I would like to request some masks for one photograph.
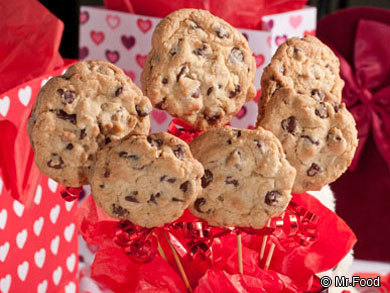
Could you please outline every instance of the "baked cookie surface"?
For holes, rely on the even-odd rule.
[[[261,128],[252,130],[244,129],[237,129],[226,126],[221,128],[210,130],[199,136],[189,144],[194,157],[200,161],[204,167],[205,173],[202,179],[203,190],[194,203],[190,207],[190,211],[198,217],[208,221],[211,225],[224,226],[235,226],[261,228],[265,225],[268,219],[283,212],[291,198],[290,192],[295,178],[295,171],[286,160],[280,142],[272,133]]]
[[[187,144],[180,139],[167,133],[155,133],[148,136],[144,135],[131,135],[118,142],[108,145],[98,153],[96,164],[92,171],[91,181],[92,193],[97,204],[108,214],[114,217],[131,221],[133,224],[145,227],[153,227],[162,225],[173,221],[180,217],[189,204],[193,202],[201,190],[201,178],[203,174],[203,167],[198,161],[194,159]]]
[[[204,10],[188,9],[181,9],[170,14],[162,20],[156,28],[152,38],[152,49],[147,57],[141,79],[143,91],[151,99],[153,106],[167,111],[172,115],[181,119],[198,129],[203,130],[224,125],[239,111],[244,103],[255,97],[256,90],[253,84],[256,68],[255,60],[244,36],[225,21]]]
[[[297,38],[291,38],[279,47],[268,66],[264,69],[261,80],[261,86],[262,92],[258,102],[259,108],[259,119],[261,120],[263,116],[265,106],[276,92],[282,87],[293,89],[295,94],[303,94],[319,102],[332,102],[335,104],[341,103],[342,93],[344,82],[339,75],[339,61],[332,50],[315,37],[311,36],[306,36],[301,39]]]
[[[294,194],[310,190],[319,190],[325,185],[332,182],[344,173],[352,161],[358,142],[354,118],[347,110],[344,103],[334,105],[334,102],[319,102],[304,95],[296,94],[292,89],[280,88],[274,95],[265,108],[260,125],[275,134],[282,144],[287,159],[297,172],[296,178],[293,189]]]
[[[71,66],[64,75],[55,77],[49,80],[39,93],[30,118],[28,122],[28,131],[31,143],[35,153],[35,162],[39,169],[46,175],[63,185],[76,187],[88,183],[88,174],[98,149],[131,133],[148,133],[150,127],[149,114],[152,109],[151,103],[123,72],[123,71],[107,61],[83,61]]]

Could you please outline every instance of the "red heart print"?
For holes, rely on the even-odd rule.
[[[256,66],[257,68],[264,64],[265,58],[263,54],[253,54],[254,57],[256,62]]]
[[[106,50],[105,54],[108,61],[113,62],[111,63],[116,63],[119,59],[120,56],[118,51],[116,51]]]
[[[144,64],[146,59],[146,55],[142,55],[138,54],[136,56],[136,61],[138,65],[142,68],[144,68]]]
[[[79,48],[79,59],[81,60],[85,59],[88,55],[89,54],[89,50],[88,48],[84,46],[84,47]]]
[[[124,70],[125,74],[131,78],[133,82],[135,80],[136,76],[135,72],[133,71],[128,71]]]
[[[289,21],[290,25],[295,29],[297,29],[300,25],[302,21],[303,17],[300,15],[293,16],[295,15],[291,16],[290,15]]]
[[[316,34],[316,30],[314,29],[312,30],[306,31],[305,29],[304,34],[304,36],[309,35],[315,36]]]
[[[249,41],[249,37],[247,33],[243,32],[245,33],[242,33],[244,37],[245,37],[247,41]]]
[[[143,33],[147,33],[152,27],[152,23],[151,20],[147,19],[149,20],[144,20],[140,18],[137,20],[137,24],[139,28]]]
[[[155,120],[157,124],[161,125],[162,124],[166,121],[167,117],[167,116],[166,112],[161,110],[155,109],[154,108],[151,114],[152,118],[153,119]]]
[[[273,28],[274,22],[272,19],[270,20],[266,23],[266,25],[268,30],[271,30]]]
[[[247,111],[246,106],[244,105],[237,114],[236,117],[239,119],[241,119],[246,115]]]
[[[101,44],[104,41],[105,37],[104,33],[101,31],[95,31],[93,29],[90,33],[90,36],[93,42],[97,45]]]
[[[247,128],[248,129],[254,129],[254,126],[251,124],[249,124]]]
[[[106,14],[106,22],[110,28],[114,30],[114,29],[118,28],[121,22],[121,20],[119,16],[113,15],[108,14],[107,16]]]
[[[268,36],[267,39],[267,43],[269,48],[271,48],[271,36]]]
[[[275,38],[275,42],[278,46],[282,44],[287,41],[287,35],[282,35],[284,36],[278,36]]]
[[[86,11],[84,11],[80,13],[80,17],[79,18],[80,24],[85,24],[89,19],[89,13]]]
[[[121,37],[121,41],[125,48],[129,50],[135,45],[136,40],[134,36],[130,36],[122,35]]]

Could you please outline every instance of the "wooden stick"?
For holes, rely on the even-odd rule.
[[[260,262],[263,259],[266,245],[268,239],[268,235],[265,235],[263,238],[260,254],[259,253]],[[270,228],[271,220],[269,219],[266,226]]]
[[[241,233],[237,233],[237,243],[238,259],[238,263],[239,273],[242,274],[243,274],[243,270],[242,253],[242,248]]]
[[[175,259],[175,261],[177,265],[184,282],[189,292],[192,292],[192,289],[189,282],[183,267],[179,257],[175,249],[169,239],[165,232],[164,231],[164,235],[169,245]]]
[[[264,269],[267,270],[268,270],[274,251],[275,245],[276,244],[272,243],[269,250],[265,265]]]
[[[159,253],[164,260],[167,261],[166,255],[165,254],[163,250],[159,241],[160,240],[157,240],[158,250]]]

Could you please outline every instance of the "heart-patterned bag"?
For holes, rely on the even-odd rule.
[[[22,292],[28,288],[28,292],[77,292],[78,243],[77,238],[77,232],[74,220],[77,204],[73,202],[64,202],[57,189],[57,183],[40,173],[34,163],[34,154],[29,142],[26,124],[31,112],[34,101],[40,89],[51,76],[60,75],[73,61],[68,61],[65,66],[57,69],[43,76],[33,79],[4,93],[0,94],[0,132],[1,136],[0,149],[0,292],[4,293],[13,292]]]

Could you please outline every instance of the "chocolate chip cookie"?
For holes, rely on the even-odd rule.
[[[88,182],[88,174],[98,149],[131,133],[148,133],[150,126],[149,114],[152,109],[151,103],[123,72],[121,69],[105,61],[84,61],[71,66],[64,75],[55,77],[48,81],[40,91],[34,106],[32,114],[28,122],[28,130],[32,146],[35,152],[35,163],[44,174],[64,185],[76,187]]]
[[[297,38],[292,38],[280,46],[273,57],[270,63],[264,70],[261,80],[261,96],[258,102],[259,108],[259,119],[262,119],[265,106],[276,92],[283,87],[293,89],[295,94],[303,94],[319,102],[333,102],[337,104],[341,102],[341,95],[344,84],[343,80],[339,77],[339,60],[335,55],[328,47],[315,37],[308,35],[301,39]]]
[[[122,219],[126,219],[137,225],[148,227],[159,226],[173,221],[180,217],[189,204],[193,202],[201,190],[201,178],[204,172],[201,164],[194,159],[187,144],[179,138],[167,133],[155,133],[148,136],[142,135],[131,135],[118,142],[108,145],[98,153],[96,164],[92,171],[91,183],[93,195],[97,204],[109,215]]]
[[[358,142],[354,118],[346,108],[344,103],[338,104],[325,101],[319,102],[314,99],[309,99],[307,95],[295,93],[293,89],[281,88],[275,93],[266,106],[260,125],[275,134],[281,142],[288,161],[297,170],[297,174],[293,189],[294,194],[310,190],[319,190],[325,185],[334,181],[345,171],[352,161]]]
[[[226,226],[235,226],[261,228],[265,225],[268,219],[283,212],[290,200],[290,193],[295,177],[295,170],[291,167],[286,159],[279,141],[272,133],[261,128],[252,130],[244,129],[237,129],[226,126],[224,127],[210,130],[200,135],[189,144],[194,157],[200,161],[206,170],[201,180],[203,190],[194,203],[190,207],[191,212],[198,217],[208,221],[211,225]]]
[[[152,49],[147,57],[141,79],[143,91],[150,99],[155,107],[165,110],[172,115],[181,119],[198,129],[203,130],[224,125],[239,111],[244,103],[255,97],[256,91],[253,83],[256,69],[255,60],[244,36],[228,23],[206,11],[193,9],[181,9],[170,14],[162,20],[156,28],[152,38]]]

